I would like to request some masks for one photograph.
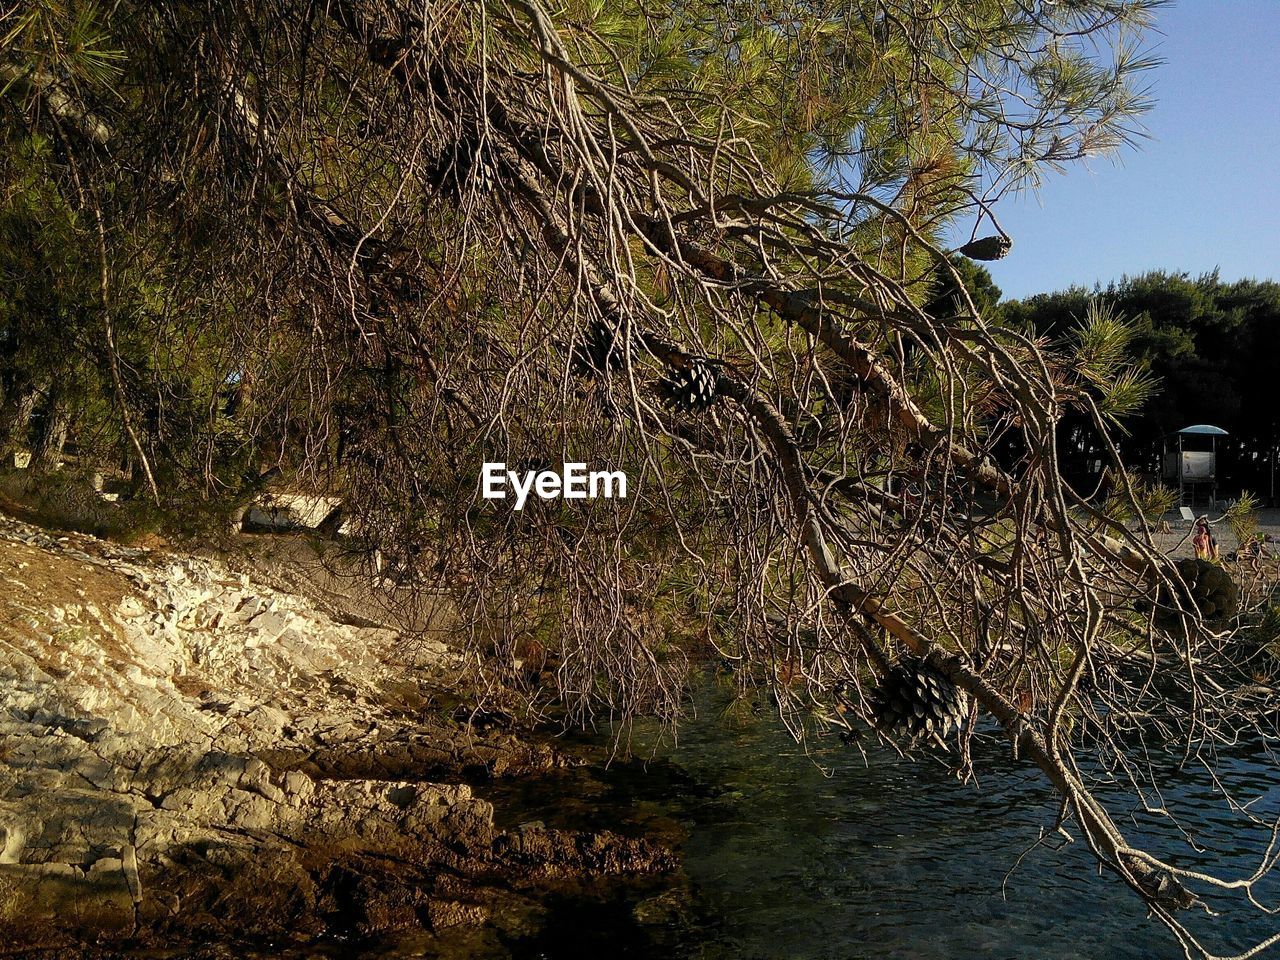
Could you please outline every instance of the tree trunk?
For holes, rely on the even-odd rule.
[[[3,411],[0,415],[0,457],[6,461],[15,452],[28,446],[28,432],[35,408],[42,391],[38,386],[32,385],[23,390],[17,391],[15,396],[5,404]]]
[[[41,472],[50,472],[56,469],[60,463],[70,423],[70,415],[67,406],[59,399],[54,399],[48,408],[41,435],[32,459],[32,468]]]

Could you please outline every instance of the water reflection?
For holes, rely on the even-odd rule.
[[[683,730],[679,743],[642,771],[635,765],[616,765],[588,798],[572,782],[520,788],[523,795],[502,797],[512,818],[537,818],[561,826],[609,826],[624,818],[648,828],[683,831],[687,889],[640,907],[638,924],[635,898],[553,906],[552,921],[542,936],[505,946],[514,957],[570,957],[605,954],[638,958],[814,958],[1080,958],[1181,958],[1178,945],[1114,879],[1098,877],[1083,843],[1033,845],[1043,825],[1050,824],[1057,806],[1044,780],[1009,760],[1002,745],[993,740],[977,751],[982,790],[956,782],[939,764],[909,764],[884,751],[873,751],[870,765],[835,739],[801,749],[761,710],[753,717],[722,718],[712,699]],[[1251,872],[1268,840],[1264,827],[1238,833],[1240,821],[1200,778],[1182,775],[1180,786],[1163,795],[1199,843],[1211,848],[1198,858],[1182,845],[1178,862]],[[1261,819],[1280,815],[1280,782],[1274,762],[1257,750],[1222,762],[1238,797]],[[1235,951],[1270,934],[1280,922],[1239,910],[1215,921],[1210,945]],[[1133,840],[1149,835],[1156,818],[1129,809],[1132,803],[1114,811]]]

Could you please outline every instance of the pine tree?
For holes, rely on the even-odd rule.
[[[999,196],[1081,158],[1111,153],[1136,138],[1147,58],[1138,44],[1155,4],[1141,0],[923,0],[649,4],[508,0],[415,6],[395,0],[162,3],[33,4],[7,21],[0,58],[6,138],[41,135],[54,145],[43,166],[84,247],[102,255],[101,342],[109,375],[97,387],[122,418],[117,443],[206,491],[230,486],[248,463],[323,482],[346,495],[350,522],[417,582],[438,576],[491,648],[520,601],[526,617],[555,625],[545,643],[570,715],[678,713],[692,645],[712,646],[739,666],[740,681],[769,683],[794,730],[822,719],[837,678],[852,678],[853,712],[954,724],[969,698],[1048,776],[1098,856],[1153,904],[1159,870],[1132,850],[1080,775],[1085,756],[1128,768],[1137,718],[1158,709],[1165,728],[1204,732],[1204,697],[1152,699],[1121,652],[1134,634],[1159,644],[1139,607],[1177,579],[1140,535],[1101,520],[1090,498],[1066,482],[1055,451],[1063,413],[1085,417],[1103,438],[1143,391],[1116,354],[1120,333],[1098,321],[1068,350],[982,315],[952,254],[985,260],[1019,253],[993,221]],[[599,458],[642,479],[625,510],[508,509],[474,500],[480,463],[534,464]],[[1172,669],[1187,689],[1229,668],[1195,617]],[[975,242],[946,250],[951,229],[971,230]],[[230,389],[252,401],[233,406],[212,402]],[[930,306],[942,286],[955,309]]]

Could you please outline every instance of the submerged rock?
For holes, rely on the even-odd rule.
[[[637,923],[648,926],[677,926],[687,923],[690,918],[690,894],[688,890],[676,888],[660,893],[640,901],[633,909],[633,916]]]

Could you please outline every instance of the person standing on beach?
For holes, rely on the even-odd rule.
[[[1196,520],[1192,542],[1197,559],[1212,560],[1218,560],[1218,548],[1206,515]]]

